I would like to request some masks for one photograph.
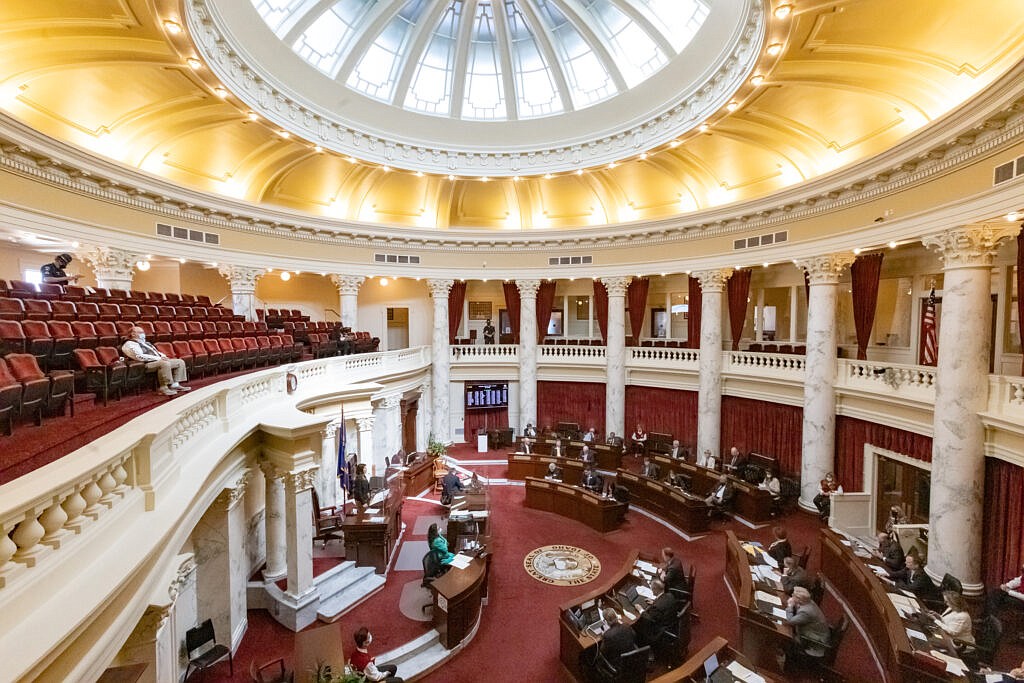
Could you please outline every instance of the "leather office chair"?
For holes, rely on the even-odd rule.
[[[600,680],[617,683],[643,683],[646,679],[648,662],[651,652],[651,646],[644,646],[622,654],[617,662],[609,662],[598,649],[596,664],[596,669]]]
[[[807,565],[809,558],[811,550],[810,546],[805,546],[804,550],[803,550],[798,557],[798,563],[800,567],[806,570]]]
[[[983,619],[975,629],[975,645],[963,645],[960,652],[961,657],[971,670],[976,670],[981,666],[993,666],[1003,633],[1003,626],[999,618],[993,615],[989,615]]]
[[[820,572],[815,575],[812,585],[809,589],[812,599],[817,605],[821,606],[825,593],[824,580],[822,575]]]
[[[671,668],[677,667],[686,659],[691,639],[692,627],[691,629],[692,603],[687,600],[677,612],[675,623],[671,628],[666,628],[656,634],[652,642],[652,648],[657,660],[666,664]]]
[[[186,632],[186,647],[189,660],[183,680],[187,681],[192,669],[202,671],[212,666],[227,656],[229,662],[230,672],[233,678],[233,657],[229,648],[224,645],[216,643],[214,628],[211,619],[207,619],[198,626]],[[194,652],[208,644],[213,645],[200,654],[193,656]]]
[[[321,507],[316,489],[312,487],[311,491],[313,507],[312,513],[313,517],[314,531],[313,541],[322,540],[325,548],[329,540],[341,540],[343,536],[342,527],[344,519],[344,514],[334,506]]]
[[[445,574],[451,566],[442,565],[442,556],[439,550],[431,549],[422,557],[423,576],[421,587],[429,589],[434,580]],[[425,612],[433,606],[433,600],[422,607],[422,611]]]

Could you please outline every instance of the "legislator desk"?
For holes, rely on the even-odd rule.
[[[695,533],[706,531],[709,525],[708,506],[702,497],[687,493],[677,487],[621,469],[616,473],[616,484],[625,487],[630,493],[630,504],[640,507],[660,517],[688,533]]]
[[[851,607],[853,618],[859,622],[881,664],[885,683],[909,682],[962,681],[967,679],[945,672],[946,663],[928,654],[931,650],[948,649],[953,645],[943,633],[929,633],[916,622],[902,617],[890,596],[903,594],[877,576],[870,566],[880,566],[881,562],[868,554],[854,542],[827,528],[820,531],[821,559],[821,570],[831,585]],[[907,632],[908,628],[929,637],[927,641],[911,639]]]
[[[405,490],[415,495],[433,486],[435,481],[434,474],[434,458],[424,454],[421,460],[415,462],[401,470],[405,486]]]
[[[471,561],[467,567],[462,569],[454,567],[430,583],[430,588],[433,599],[433,625],[440,635],[440,643],[449,650],[457,646],[474,631],[479,622],[482,599],[486,597],[490,560],[491,555],[484,553]]]
[[[600,469],[608,471],[614,471],[620,467],[623,453],[621,448],[615,447],[605,444],[586,444],[581,441],[574,441],[568,442],[563,439],[562,444],[564,455],[571,459],[579,460],[584,445],[589,445],[595,459],[596,466]],[[531,442],[530,449],[532,454],[550,456],[555,440],[548,437],[541,437]],[[515,446],[521,449],[521,443]]]
[[[767,613],[768,604],[755,598],[755,590],[770,595],[781,604],[771,606],[784,611],[787,598],[777,585],[771,585],[753,576],[752,567],[765,565],[767,555],[754,544],[741,542],[731,530],[726,530],[726,558],[725,575],[737,604],[740,635],[740,650],[756,667],[781,674],[776,654],[779,650],[788,651],[794,641],[792,628],[784,622],[784,616],[773,616]],[[745,547],[753,549],[754,555],[747,551]]]
[[[724,666],[732,662],[740,664],[743,668],[760,676],[764,679],[765,683],[774,683],[775,679],[767,672],[757,668],[741,653],[730,647],[728,642],[724,637],[716,636],[681,665],[649,681],[649,683],[702,683],[706,680],[704,664],[712,655],[716,655],[720,665]]]
[[[734,495],[732,509],[739,516],[752,523],[764,523],[771,519],[773,497],[768,491],[737,477],[729,475],[729,479],[734,489]],[[690,492],[701,497],[707,497],[714,489],[721,472],[700,466],[681,459],[675,459],[662,455],[654,455],[650,457],[659,467],[661,476],[665,477],[670,472],[677,475],[681,475],[690,482]]]
[[[549,470],[549,465],[553,463],[562,470],[562,480],[570,482],[577,482],[581,480],[584,467],[584,463],[578,459],[564,458],[558,458],[548,455],[515,453],[508,456],[508,466],[507,479],[512,480],[522,480],[528,477],[544,478]]]
[[[373,566],[376,573],[384,573],[401,530],[401,517],[404,495],[404,478],[397,473],[388,479],[388,488],[378,494],[367,508],[351,504],[342,525],[345,544],[346,560],[353,561],[359,566]],[[379,500],[375,500],[381,493],[385,495]]]
[[[599,494],[567,483],[531,477],[527,477],[525,481],[526,485],[526,507],[558,514],[582,523],[602,533],[615,530],[623,520],[629,506],[612,498],[606,498]]]

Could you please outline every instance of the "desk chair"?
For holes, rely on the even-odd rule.
[[[278,658],[259,666],[256,660],[252,660],[249,671],[251,680],[255,683],[293,683],[294,677],[293,672],[286,670],[283,658]]]
[[[803,550],[798,557],[798,563],[801,568],[806,570],[811,550],[810,546],[805,546],[804,550]]]
[[[192,669],[203,671],[220,661],[226,656],[229,660],[229,670],[233,678],[233,655],[227,646],[216,643],[214,628],[211,619],[207,619],[198,626],[187,631],[185,636],[187,653],[189,660],[183,680],[187,681]],[[209,643],[210,647],[198,654],[194,654]]]
[[[836,623],[830,626],[829,642],[822,657],[815,657],[798,650],[794,652],[796,656],[787,661],[787,666],[791,660],[794,669],[813,672],[818,676],[818,680],[830,683],[844,682],[845,678],[834,669],[838,649],[849,627],[849,618],[844,614]]]
[[[960,650],[961,657],[971,669],[976,670],[981,666],[991,666],[994,662],[1003,634],[1003,627],[1001,622],[995,615],[990,615],[981,620],[975,631],[975,645],[965,644]]]
[[[329,540],[341,540],[343,536],[342,527],[344,519],[344,513],[334,506],[321,507],[316,489],[312,487],[311,492],[313,508],[312,512],[314,528],[314,534],[313,541],[322,540],[325,548]]]
[[[429,589],[434,580],[438,578],[448,571],[449,567],[442,564],[442,556],[439,550],[431,549],[426,553],[422,559],[423,574],[424,574],[421,586]],[[433,606],[432,600],[421,608],[424,613]]]
[[[675,625],[671,628],[664,629],[653,638],[652,647],[656,659],[672,668],[678,667],[686,659],[691,639],[691,630],[692,603],[686,602],[677,612]]]
[[[618,683],[643,683],[646,679],[648,662],[651,651],[651,646],[644,646],[622,654],[617,663],[608,662],[602,654],[598,653],[598,670],[604,679]]]

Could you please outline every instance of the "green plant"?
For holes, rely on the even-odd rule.
[[[334,675],[331,665],[323,662],[318,662],[316,669],[312,672],[311,683],[362,683],[366,679],[360,674],[354,673],[347,665],[339,675]]]
[[[430,434],[428,438],[427,453],[434,458],[446,456],[447,450],[446,445],[434,438],[433,434]]]

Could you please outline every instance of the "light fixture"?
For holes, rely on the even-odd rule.
[[[612,169],[616,168],[618,164],[615,162],[610,162],[607,167],[610,169]]]
[[[760,74],[757,74],[751,77],[750,82],[753,86],[760,86],[764,80],[764,76]]]
[[[149,262],[144,260],[141,260],[136,263],[136,268],[140,271],[148,271],[151,266]]]
[[[380,277],[379,282],[380,286],[384,287],[388,286],[390,282],[388,278],[386,277]]]
[[[548,180],[554,177],[553,176],[551,173],[547,173],[544,175],[544,179]]]
[[[195,57],[191,57],[186,59],[187,65],[194,70],[199,70],[202,66],[202,61]]]
[[[315,145],[313,148],[314,153],[320,154],[324,151],[322,147],[319,145]]]
[[[450,173],[447,177],[448,180],[450,181],[454,181],[456,178],[456,176],[451,174]]]
[[[417,177],[423,177],[424,175],[422,171],[418,171],[418,170],[413,174]]]
[[[274,269],[270,267],[267,267],[266,269],[267,273],[272,273]]]
[[[671,141],[669,147],[674,148],[678,147],[681,143],[680,141],[676,139]]]
[[[291,137],[291,133],[286,130],[282,130],[284,129],[276,131],[276,132],[278,136],[284,139],[287,139]]]
[[[252,111],[248,112],[247,116],[250,121],[258,121],[260,117],[259,116],[256,112]]]
[[[187,259],[183,257],[179,257],[178,261],[179,261],[180,264],[184,264],[187,263]]]
[[[481,182],[486,183],[490,181],[490,178],[486,176],[484,176],[480,178]]]
[[[74,242],[71,242],[71,247],[75,249],[79,248],[80,246],[80,242],[76,241],[72,241]]]
[[[891,249],[895,249],[897,246],[897,242],[895,241],[890,241],[888,244],[888,245]]]
[[[577,169],[575,173],[576,173],[577,176],[581,176],[583,174],[583,170],[581,169]]]
[[[726,109],[731,112],[736,110],[739,106],[739,103],[736,101],[731,101],[726,105]]]
[[[227,90],[222,87],[218,86],[213,89],[214,94],[218,97],[222,99],[227,98],[228,94]]]
[[[1024,210],[1015,211],[1009,212],[1006,216],[1007,221],[1011,222],[1015,222],[1022,219],[1024,216]]]
[[[381,169],[384,173],[388,173],[392,170],[391,169],[388,165],[383,165],[382,164]]]
[[[707,123],[703,123],[699,126],[698,130],[702,133],[706,133],[709,129],[709,127]]]
[[[768,268],[770,264],[767,262],[766,262],[762,264],[764,268]]]
[[[218,262],[211,262],[210,265],[211,267],[216,268],[218,267]]]
[[[176,35],[180,34],[183,30],[182,26],[178,23],[174,21],[170,20],[166,20],[162,23],[169,34]]]
[[[774,43],[767,46],[766,53],[770,56],[776,56],[781,53],[782,49],[782,44],[778,43]]]
[[[346,159],[350,164],[354,164],[358,162],[357,161],[354,157],[350,156],[349,155]]]
[[[646,160],[648,157],[648,153],[646,152],[644,152],[640,154],[639,157],[641,160]]]
[[[858,247],[853,249],[853,253],[856,255],[858,255],[860,254],[862,250]]]
[[[513,182],[519,182],[521,181],[521,177],[517,175],[512,177]]]
[[[281,280],[286,282],[290,280],[292,276],[290,275],[292,274],[287,271],[281,271],[280,276]]]
[[[784,3],[775,8],[774,12],[774,16],[779,19],[784,19],[790,15],[794,9],[793,5],[788,3]]]

